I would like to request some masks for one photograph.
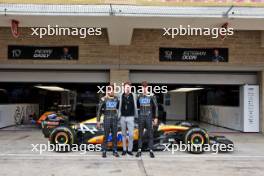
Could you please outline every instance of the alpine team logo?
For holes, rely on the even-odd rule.
[[[141,106],[145,106],[150,105],[150,98],[141,98],[140,97],[139,102]]]
[[[19,25],[19,21],[15,20],[12,20],[11,23],[11,31],[14,38],[18,38],[19,34],[19,30],[18,29]]]
[[[107,101],[106,104],[106,108],[109,109],[115,109],[117,106],[117,102],[115,101]]]

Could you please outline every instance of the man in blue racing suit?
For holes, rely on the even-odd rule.
[[[155,116],[154,120],[154,124],[155,126],[158,122],[158,106],[157,101],[155,95],[149,92],[148,90],[148,86],[147,82],[144,82],[142,83],[143,93],[138,96],[139,120],[138,118],[139,133],[138,146],[138,151],[136,155],[136,157],[140,157],[142,153],[141,153],[143,137],[144,128],[146,128],[147,132],[148,140],[148,145],[151,159],[152,158],[156,157],[155,156],[153,152],[153,126],[152,122],[153,118],[153,106],[155,109],[154,116]]]
[[[114,87],[115,86],[111,85],[107,87],[106,96],[102,97],[100,102],[99,105],[97,113],[97,128],[100,128],[101,124],[100,123],[100,118],[103,113],[104,117],[103,123],[104,133],[104,140],[102,146],[102,157],[106,158],[107,146],[108,138],[110,133],[112,134],[113,154],[115,157],[119,157],[119,155],[117,151],[117,135],[118,125],[117,127],[118,119],[118,112],[119,102],[118,98],[114,94]]]

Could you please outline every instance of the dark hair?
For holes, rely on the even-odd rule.
[[[109,84],[107,87],[107,91],[113,91],[114,89],[114,85],[113,84]]]
[[[128,81],[123,84],[124,86],[128,85],[131,86],[131,82],[129,81]]]
[[[147,87],[148,85],[147,81],[144,81],[140,84],[144,87]]]

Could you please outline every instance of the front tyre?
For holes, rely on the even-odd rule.
[[[204,150],[205,145],[209,145],[209,137],[207,133],[204,129],[198,128],[191,128],[185,133],[184,138],[184,142],[187,146],[188,144],[188,152],[196,154],[199,154],[205,151]]]
[[[75,136],[73,132],[70,128],[66,127],[57,127],[51,132],[50,136],[50,140],[51,144],[55,145],[55,151],[60,152],[66,152],[70,151],[72,146],[75,142]]]

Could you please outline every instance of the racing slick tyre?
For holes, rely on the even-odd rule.
[[[188,152],[192,153],[197,154],[204,152],[204,146],[209,144],[209,136],[205,130],[200,128],[191,128],[185,133],[184,137],[184,141],[183,141],[188,147]]]
[[[72,146],[75,142],[76,136],[75,138],[75,134],[70,128],[61,126],[56,128],[51,132],[50,137],[50,141],[55,147],[55,151],[58,152],[66,152],[70,151]]]

